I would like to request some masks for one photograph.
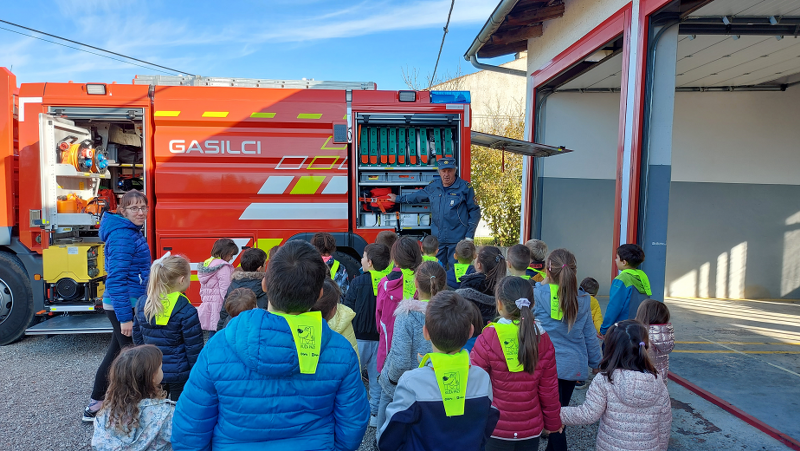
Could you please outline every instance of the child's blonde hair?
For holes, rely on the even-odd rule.
[[[534,261],[541,262],[545,261],[548,249],[546,243],[540,240],[536,239],[531,239],[526,242],[525,245],[530,250],[531,254],[531,260]]]
[[[189,261],[185,257],[178,255],[171,255],[168,253],[153,263],[151,267],[147,291],[147,299],[144,308],[144,313],[145,317],[148,321],[152,321],[154,317],[163,312],[163,306],[162,302],[168,294],[173,292],[178,288],[178,284],[181,277],[189,278],[191,274],[191,269]]]

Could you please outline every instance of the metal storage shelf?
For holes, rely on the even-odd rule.
[[[363,182],[359,182],[359,185],[368,186],[425,186],[431,183],[431,181],[407,182],[393,182],[371,181],[367,181]]]
[[[142,164],[120,163],[110,163],[109,162],[108,167],[130,168],[142,168],[145,166]]]
[[[54,172],[56,176],[63,176],[80,178],[101,179],[110,179],[110,173],[106,171],[105,173],[99,174],[101,173],[78,172],[74,166],[66,164],[56,164]]]
[[[73,226],[79,226],[83,225],[90,226],[94,226],[99,224],[99,217],[93,215],[88,213],[55,213],[56,224],[61,224]]]
[[[357,168],[361,171],[367,171],[371,170],[382,171],[388,170],[393,171],[398,171],[421,170],[438,170],[438,166],[394,166],[390,167],[368,166],[360,166]]]

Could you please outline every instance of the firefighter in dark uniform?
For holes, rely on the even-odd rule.
[[[390,200],[399,203],[419,203],[428,200],[431,206],[432,232],[438,239],[440,246],[436,257],[448,268],[456,262],[454,256],[456,244],[463,239],[473,240],[481,215],[480,207],[475,203],[475,191],[469,183],[458,177],[455,164],[455,158],[446,158],[438,159],[438,164],[440,179],[432,182],[424,188],[412,194],[401,196],[389,195]]]

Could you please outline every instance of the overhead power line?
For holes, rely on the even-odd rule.
[[[158,68],[164,69],[171,72],[156,69],[157,71],[165,73],[177,73],[181,74],[194,75],[185,71],[182,71],[153,63],[115,52],[55,35],[0,19],[0,22],[16,27],[30,31],[64,41],[126,59],[124,60],[107,55],[100,54],[83,49],[44,39],[40,37],[27,34],[1,27],[1,29],[22,35],[28,37],[37,39],[87,53],[125,63],[130,64],[147,69]],[[134,61],[148,65],[143,66],[130,61]]]
[[[432,77],[431,77],[428,90],[430,90],[434,81],[442,51],[445,40],[446,35],[448,31],[449,24],[455,1],[456,0],[452,0],[445,27],[444,26],[443,32],[444,30],[443,36],[437,58]]]

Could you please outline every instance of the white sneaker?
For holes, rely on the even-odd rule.
[[[370,416],[369,426],[377,428],[378,426],[378,421],[377,416],[373,415]]]

